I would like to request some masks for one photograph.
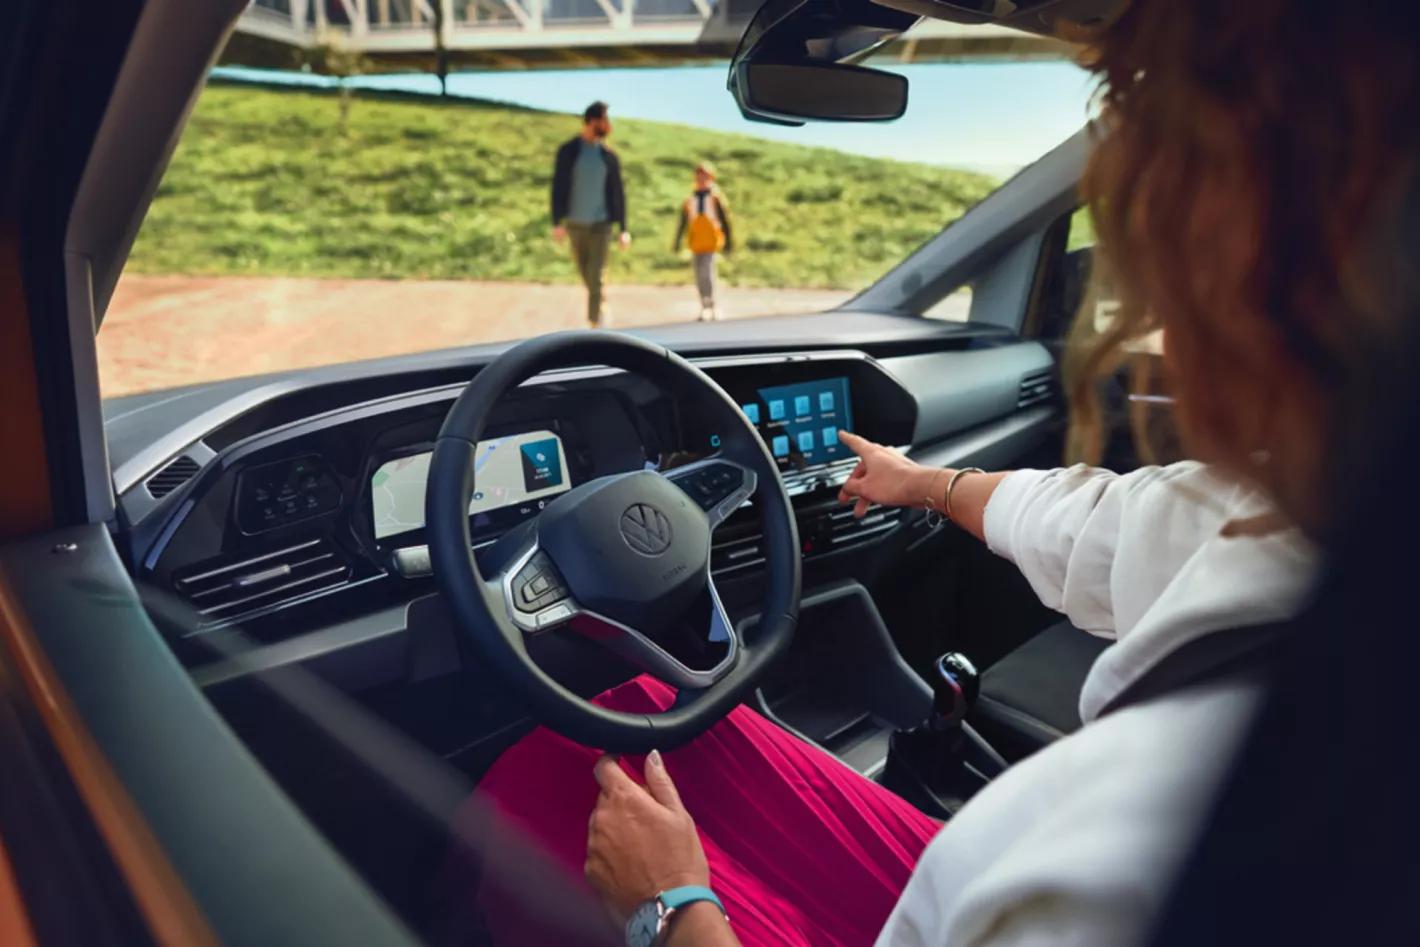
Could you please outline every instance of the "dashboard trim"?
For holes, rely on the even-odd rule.
[[[404,392],[320,412],[309,417],[293,420],[245,437],[217,452],[172,499],[191,497],[250,454],[300,434],[314,434],[333,426],[399,410],[433,404],[446,400],[451,403],[467,384],[460,382]],[[831,349],[773,354],[706,357],[691,360],[701,370],[754,368],[836,361],[870,365],[887,383],[901,387],[901,382],[875,358],[857,349]],[[520,384],[519,390],[554,384],[625,375],[623,371],[599,365],[545,371]],[[143,553],[142,562],[149,571],[155,568],[183,520],[193,511],[191,505],[172,505],[171,520],[164,520],[150,547]],[[126,504],[129,490],[142,491],[143,477],[172,458],[164,457],[152,459],[151,468],[129,475],[135,478],[126,490],[120,490],[120,504]],[[156,514],[168,506],[166,500],[155,503],[151,511]],[[798,475],[792,472],[787,478],[793,483]]]

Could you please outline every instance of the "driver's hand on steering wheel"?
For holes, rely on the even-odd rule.
[[[951,473],[940,468],[925,467],[910,460],[894,450],[845,431],[839,431],[839,440],[859,457],[859,462],[840,490],[839,503],[854,503],[854,517],[863,517],[873,504],[903,507],[923,506],[927,497],[940,498]]]
[[[624,923],[640,903],[668,889],[689,885],[709,886],[709,867],[693,820],[686,810],[659,753],[653,750],[646,758],[643,787],[630,777],[614,756],[602,755],[593,770],[601,791],[589,822],[586,877],[608,906],[619,925]]]

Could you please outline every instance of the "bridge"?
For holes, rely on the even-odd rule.
[[[329,53],[360,57],[364,70],[432,70],[440,57],[449,69],[499,69],[600,67],[673,64],[728,58],[759,0],[547,0],[254,0],[240,18],[222,62],[284,69],[304,63],[320,70]],[[1069,51],[1062,44],[992,26],[968,26],[927,20],[878,54],[906,62],[1064,57]]]

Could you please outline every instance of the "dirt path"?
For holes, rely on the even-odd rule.
[[[584,295],[579,286],[489,282],[149,276],[129,275],[119,283],[98,339],[102,392],[107,397],[231,377],[516,338],[583,325]],[[615,327],[634,327],[694,319],[699,305],[690,287],[614,286],[609,293]],[[839,291],[738,289],[721,288],[725,317],[814,311],[841,303],[851,294]]]

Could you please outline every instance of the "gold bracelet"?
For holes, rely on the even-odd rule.
[[[927,510],[940,516],[942,511],[939,507],[937,502],[930,492],[923,498],[923,504]],[[933,479],[935,482],[935,474],[940,470],[933,470]],[[945,491],[942,498],[945,500]]]
[[[944,494],[944,505],[945,515],[948,520],[954,523],[956,522],[952,509],[952,494],[958,480],[967,474],[985,474],[984,470],[978,467],[969,467],[956,470],[949,481]]]

